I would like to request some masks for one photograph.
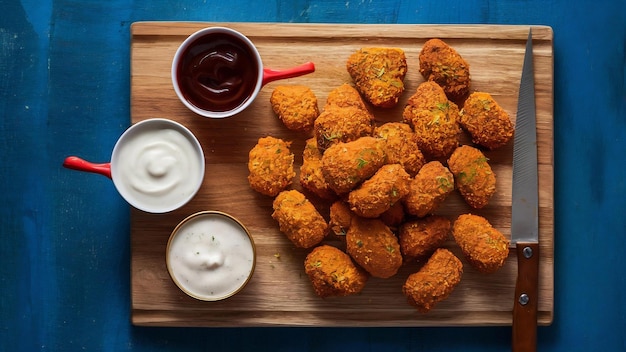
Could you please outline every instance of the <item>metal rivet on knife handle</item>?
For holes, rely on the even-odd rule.
[[[523,250],[523,254],[526,259],[530,259],[533,255],[533,251],[532,248],[528,247],[524,247]]]
[[[522,305],[524,306],[528,304],[530,300],[529,296],[525,293],[522,293],[519,297],[518,302]]]

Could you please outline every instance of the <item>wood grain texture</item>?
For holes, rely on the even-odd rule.
[[[351,80],[344,66],[349,54],[364,46],[392,46],[402,48],[407,55],[409,70],[405,80],[406,90],[397,107],[389,110],[373,110],[378,122],[397,121],[408,98],[423,80],[418,71],[418,55],[424,41],[437,36],[450,44],[471,64],[473,90],[489,91],[514,121],[525,45],[529,26],[441,25],[342,25],[308,24],[139,22],[133,24],[131,34],[131,119],[133,123],[152,117],[170,118],[184,124],[196,134],[205,152],[207,169],[201,191],[189,204],[171,213],[156,215],[133,210],[131,217],[131,279],[132,323],[138,325],[169,326],[478,326],[511,324],[517,266],[515,251],[511,253],[504,267],[495,274],[482,275],[469,266],[452,240],[445,245],[464,261],[464,277],[451,296],[426,314],[420,314],[406,302],[400,288],[407,276],[418,268],[415,264],[404,266],[395,277],[388,279],[370,279],[362,294],[351,297],[321,299],[315,296],[303,269],[303,261],[308,251],[294,248],[270,217],[272,199],[252,191],[247,182],[247,154],[260,137],[269,135],[293,141],[292,148],[299,166],[306,135],[288,131],[272,112],[268,97],[278,84],[304,84],[310,86],[318,97],[320,108],[331,89]],[[193,31],[212,25],[228,26],[244,33],[257,45],[266,67],[281,69],[312,60],[316,65],[316,72],[306,76],[268,84],[248,110],[234,117],[218,120],[202,118],[187,110],[175,95],[170,78],[171,61],[178,45]],[[246,288],[236,296],[222,302],[201,302],[183,294],[169,278],[165,264],[165,247],[172,228],[188,215],[200,210],[219,210],[235,216],[247,226],[257,245],[257,264],[254,276]],[[554,303],[553,106],[553,34],[550,27],[533,26],[534,56],[537,106],[540,190],[539,198],[540,268],[538,323],[546,326],[552,322]],[[440,213],[454,220],[460,213],[471,212],[484,216],[506,236],[510,236],[512,143],[497,151],[487,153],[498,180],[496,193],[487,208],[472,211],[456,193],[446,201]],[[318,202],[321,213],[327,215],[328,204]],[[294,188],[301,189],[295,181]]]

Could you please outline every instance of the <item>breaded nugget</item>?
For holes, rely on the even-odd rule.
[[[332,90],[329,94],[323,111],[314,124],[314,135],[317,139],[318,143],[318,148],[323,152],[331,145],[335,143],[352,141],[362,136],[368,136],[372,134],[374,117],[367,107],[356,89],[348,84],[344,84]]]
[[[329,226],[332,234],[336,236],[340,239],[345,240],[346,233],[350,227],[351,222],[353,217],[356,216],[350,209],[348,204],[341,200],[337,200],[330,205]]]
[[[405,208],[408,213],[419,217],[423,217],[433,213],[454,189],[454,177],[450,171],[438,161],[432,161],[424,165],[409,185],[409,192],[403,200]]]
[[[312,130],[314,121],[318,117],[319,113],[317,97],[309,87],[302,85],[292,85],[286,86],[282,85],[275,88],[270,97],[270,102],[275,113],[287,128],[295,131],[308,132]]]
[[[428,256],[439,247],[443,246],[447,239],[451,229],[451,221],[443,216],[432,215],[423,219],[409,221],[402,224],[399,233],[399,242],[402,253],[406,262],[416,259],[420,259]]]
[[[455,150],[448,161],[448,165],[455,178],[456,186],[467,203],[472,207],[477,209],[482,208],[487,205],[490,199],[495,192],[496,188],[496,179],[495,174],[488,163],[488,160],[482,152],[476,148],[467,145],[463,145]]]
[[[352,86],[349,84],[345,83],[332,90],[328,95],[324,108],[324,110],[334,107],[344,108],[345,107],[355,107],[368,112],[373,120],[374,118],[358,91]]]
[[[427,41],[423,46],[419,56],[420,67],[419,71],[425,80],[434,82],[441,86],[450,100],[460,103],[466,97],[469,92],[471,83],[470,72],[470,66],[461,56],[456,50],[441,40],[435,38]]]
[[[373,175],[386,161],[385,154],[383,149],[381,140],[373,137],[362,137],[354,141],[345,143],[338,143],[333,145],[325,151],[322,157],[322,172],[326,181],[333,190],[339,195],[347,193],[363,181]]]
[[[379,216],[380,220],[391,229],[394,230],[404,222],[405,216],[404,206],[403,206],[402,202],[396,202],[386,211]]]
[[[412,305],[416,307],[419,312],[426,313],[432,309],[436,304],[448,298],[460,281],[463,273],[463,267],[462,263],[453,253],[448,250],[443,248],[438,248],[433,254],[422,268],[418,272],[411,274],[403,285],[402,290],[408,301]]]
[[[388,164],[383,166],[369,179],[365,181],[356,189],[349,193],[348,200],[352,211],[359,216],[369,218],[376,218],[391,208],[391,206],[404,197],[409,191],[410,176],[400,164]]]
[[[405,54],[403,50],[399,48],[362,48],[351,55],[347,62],[347,70],[361,95],[374,106],[379,107],[387,108],[395,106],[404,90],[404,85],[403,81],[407,71],[407,64]]]
[[[325,199],[331,199],[337,197],[325,180],[321,168],[321,161],[322,155],[317,146],[316,138],[309,138],[306,142],[303,152],[303,159],[299,176],[300,182],[303,188],[313,193],[319,197]]]
[[[374,136],[381,138],[385,141],[384,146],[385,152],[387,156],[387,162],[391,164],[396,163],[401,164],[407,173],[412,177],[416,175],[419,170],[426,162],[424,157],[418,146],[416,136],[412,129],[408,124],[400,122],[389,122],[374,128]]]
[[[369,112],[354,106],[340,107],[329,107],[322,112],[314,122],[314,135],[317,141],[318,148],[323,152],[332,145],[337,143],[353,141],[364,136],[371,136],[373,131],[373,121]]]
[[[352,212],[349,204],[342,200],[336,200],[330,207],[329,225],[332,234],[345,243],[345,237],[351,223],[352,218],[358,216]],[[392,207],[380,215],[379,219],[391,229],[398,227],[403,223],[405,216],[404,207],[401,202],[396,202]]]
[[[280,193],[274,200],[272,218],[278,222],[280,231],[284,233],[297,247],[304,248],[310,248],[320,243],[326,235],[328,230],[328,225],[325,220],[320,214],[315,207],[303,194],[296,190],[288,190]]]
[[[461,130],[458,120],[459,110],[456,104],[448,100],[442,88],[435,83],[426,81],[420,84],[417,89],[414,95],[410,97],[403,112],[403,120],[411,125],[416,135],[417,143],[421,151],[435,158],[446,157],[459,145],[459,141]]]
[[[315,292],[319,297],[342,296],[346,296],[358,293],[363,289],[367,281],[368,277],[367,273],[361,268],[354,264],[350,256],[339,249],[328,245],[322,245],[313,249],[305,258],[305,272],[308,276],[313,286]]]
[[[260,193],[270,196],[275,196],[292,183],[295,173],[293,168],[294,156],[290,149],[291,142],[287,142],[280,139],[269,136],[260,138],[255,146],[250,151],[248,165],[249,173],[248,180],[251,188]]]
[[[388,278],[395,275],[402,264],[402,256],[397,238],[389,228],[380,219],[369,219],[354,217],[350,227],[346,235],[346,242],[347,252],[354,260],[358,264],[374,277],[383,278]]]
[[[460,125],[469,132],[474,143],[481,145],[493,150],[503,146],[511,140],[514,132],[514,127],[507,113],[493,98],[489,93],[481,92],[473,92],[464,102],[463,108],[460,112]]]
[[[458,217],[453,226],[453,235],[456,242],[471,265],[481,272],[486,273],[493,273],[503,266],[509,254],[509,242],[502,233],[493,227],[487,219],[477,215],[467,214],[463,214]]]

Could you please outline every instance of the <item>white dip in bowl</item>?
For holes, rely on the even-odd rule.
[[[184,292],[190,296],[200,300],[209,301],[215,301],[225,299],[234,295],[245,286],[252,276],[255,266],[255,248],[253,240],[244,225],[228,214],[214,211],[204,211],[192,215],[183,220],[173,231],[167,244],[166,259],[168,271],[175,284]]]
[[[195,196],[203,181],[205,170],[205,163],[203,151],[197,139],[186,127],[172,120],[157,118],[140,121],[133,125],[124,132],[114,147],[111,160],[111,175],[116,188],[126,201],[136,208],[151,213],[165,213],[179,208],[184,205]]]

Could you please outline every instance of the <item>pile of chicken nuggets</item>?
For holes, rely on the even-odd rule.
[[[328,95],[323,109],[319,110],[315,93],[308,86],[276,86],[270,99],[274,112],[287,128],[308,135],[302,155],[302,160],[297,179],[291,142],[270,136],[262,137],[249,153],[249,185],[260,193],[274,198],[272,218],[276,220],[280,230],[296,247],[310,249],[304,261],[304,270],[310,279],[313,291],[320,297],[345,296],[361,293],[370,277],[386,279],[395,276],[403,265],[415,267],[399,290],[419,312],[427,312],[450,295],[461,280],[464,262],[483,274],[493,273],[503,266],[508,254],[508,239],[483,217],[469,213],[450,219],[437,213],[451,193],[457,191],[472,210],[487,207],[496,190],[496,177],[483,151],[497,149],[509,143],[514,131],[509,116],[488,92],[472,92],[469,65],[456,50],[440,39],[431,39],[425,42],[419,55],[419,71],[424,80],[408,99],[401,116],[394,122],[377,122],[372,110],[396,107],[405,89],[404,81],[408,67],[405,52],[399,48],[362,48],[347,58],[346,68],[353,81],[340,83]],[[330,204],[329,213],[322,215],[314,202],[322,200]],[[456,256],[449,248],[453,239],[465,260]],[[461,135],[468,134],[472,142],[463,145]]]

